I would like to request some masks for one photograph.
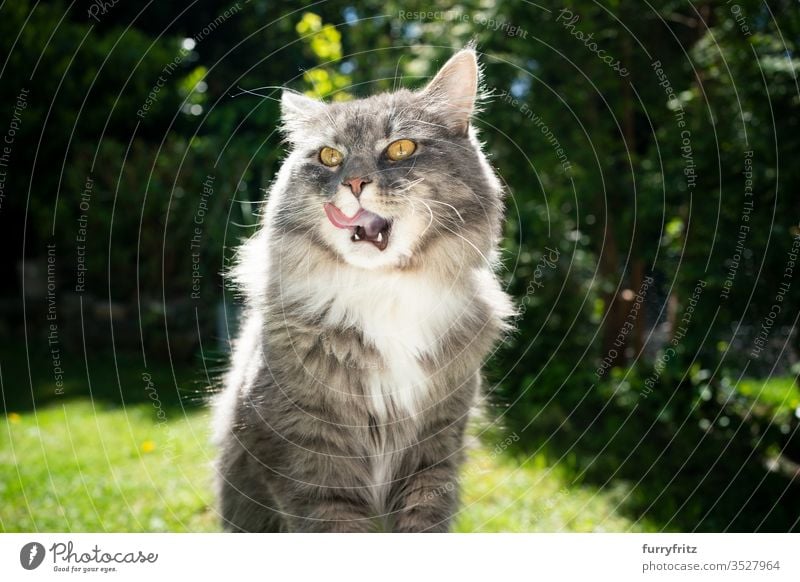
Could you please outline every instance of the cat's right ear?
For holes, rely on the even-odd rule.
[[[282,129],[288,137],[307,128],[309,119],[322,111],[327,106],[323,102],[306,96],[301,93],[286,89],[283,89],[281,97],[281,109]]]
[[[429,106],[442,112],[445,122],[450,128],[461,134],[466,135],[469,129],[470,119],[474,111],[481,78],[481,74],[475,50],[471,44],[467,48],[461,50],[448,60],[429,84],[419,93],[427,102]]]

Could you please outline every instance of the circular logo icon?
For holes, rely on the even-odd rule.
[[[23,546],[20,552],[20,562],[23,568],[27,570],[32,570],[41,565],[45,557],[45,549],[43,545],[37,542],[30,542]]]

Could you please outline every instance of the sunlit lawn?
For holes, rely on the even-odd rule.
[[[159,425],[150,405],[141,404],[124,408],[93,405],[91,401],[81,400],[22,414],[10,414],[0,424],[0,526],[7,531],[209,531],[215,528],[215,517],[211,509],[209,450],[207,443],[207,413],[195,411],[190,415]]]
[[[218,528],[211,487],[213,451],[208,441],[209,413],[206,409],[170,412],[168,423],[159,424],[152,406],[147,403],[124,407],[94,404],[88,399],[52,404],[35,412],[11,413],[0,421],[0,530],[9,531],[214,531]],[[463,506],[455,528],[459,532],[488,531],[617,531],[630,529],[632,522],[616,513],[616,500],[624,494],[581,487],[569,488],[558,472],[537,458],[521,464],[500,454],[492,454],[484,447],[475,447],[463,471]]]

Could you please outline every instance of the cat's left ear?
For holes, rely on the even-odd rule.
[[[281,116],[283,124],[283,131],[289,136],[294,133],[300,132],[307,127],[307,123],[309,119],[322,111],[326,106],[324,102],[308,97],[300,93],[286,89],[284,89],[281,96]]]
[[[462,135],[467,135],[470,119],[475,107],[480,77],[480,71],[475,50],[470,47],[459,51],[447,61],[434,78],[421,92],[421,96],[425,99],[434,107],[442,112],[449,127]]]

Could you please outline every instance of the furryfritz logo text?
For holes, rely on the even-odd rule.
[[[30,542],[23,546],[20,552],[20,562],[23,568],[27,570],[32,570],[38,567],[43,561],[45,557],[45,549],[43,545],[37,542]]]

